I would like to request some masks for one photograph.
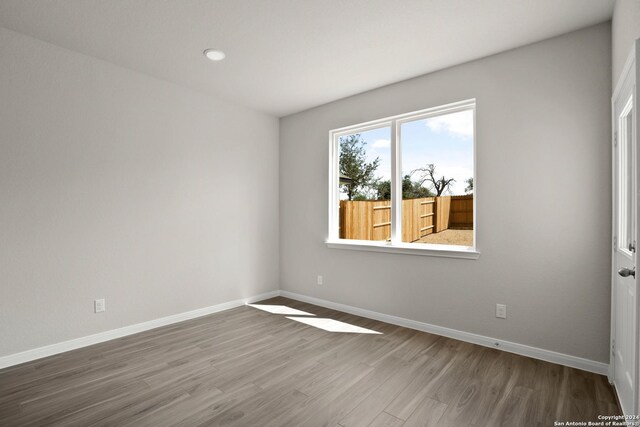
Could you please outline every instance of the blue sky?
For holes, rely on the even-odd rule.
[[[443,175],[447,178],[452,178],[456,179],[451,188],[451,194],[464,194],[465,180],[473,176],[473,114],[471,110],[415,121],[403,124],[401,128],[402,152],[402,172],[403,176],[418,168],[423,167],[430,163],[435,164],[438,178]],[[390,179],[391,173],[390,138],[390,128],[386,127],[361,133],[362,138],[367,142],[366,148],[368,161],[372,161],[378,156],[381,160],[380,165],[376,172],[378,176],[384,179]],[[412,176],[417,180],[419,172]]]

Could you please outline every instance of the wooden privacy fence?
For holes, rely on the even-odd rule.
[[[473,195],[466,196],[446,196],[402,200],[402,242],[413,242],[432,233],[440,232],[449,228],[473,228]],[[389,240],[391,231],[391,208],[390,201],[353,201],[341,200],[339,213],[340,229],[340,238],[347,239],[370,240]]]
[[[451,196],[451,205],[449,217],[449,228],[458,229],[473,229],[474,226],[473,221],[474,216],[473,209],[474,202],[473,199],[473,194],[468,195],[456,196]]]

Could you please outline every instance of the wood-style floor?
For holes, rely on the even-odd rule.
[[[334,319],[380,332],[375,334],[329,332],[251,307],[243,307],[46,358],[0,371],[0,426],[49,425],[232,426],[552,426],[554,421],[596,420],[598,414],[619,414],[613,392],[605,377],[496,350],[354,316],[283,298],[277,298],[260,303],[284,305],[311,313],[317,317]]]

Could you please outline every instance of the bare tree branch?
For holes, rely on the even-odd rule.
[[[420,178],[418,181],[421,186],[426,182],[432,187],[436,194],[436,196],[441,196],[451,185],[456,180],[452,178],[446,179],[443,175],[440,179],[436,175],[435,164],[429,164],[423,168],[418,168],[412,171],[409,175],[412,175],[417,172],[421,174]]]

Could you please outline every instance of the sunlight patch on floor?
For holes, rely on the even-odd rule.
[[[246,304],[249,306],[255,308],[275,314],[291,315],[300,316],[315,316],[314,314],[295,309],[287,306],[281,305],[275,305],[253,304]]]
[[[331,332],[350,333],[377,334],[383,334],[379,332],[332,319],[324,318],[308,318],[286,317],[289,319]]]

